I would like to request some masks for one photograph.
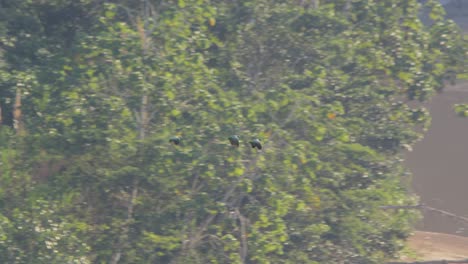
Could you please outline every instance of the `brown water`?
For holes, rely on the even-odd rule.
[[[455,116],[453,105],[457,103],[468,103],[468,84],[448,88],[448,90],[437,96],[430,102],[426,104],[432,115],[432,124],[424,139],[414,146],[414,151],[406,154],[406,164],[413,174],[413,190],[421,197],[421,201],[429,206],[448,211],[463,216],[468,216],[468,119]],[[431,212],[424,212],[424,218],[418,229],[430,231],[464,235],[468,236],[468,225],[437,213]]]
[[[413,189],[420,197],[422,202],[429,206],[448,211],[461,216],[468,217],[468,118],[461,118],[456,116],[453,110],[453,105],[457,103],[468,103],[468,81],[454,86],[450,86],[442,93],[434,97],[432,101],[425,104],[429,109],[433,118],[431,127],[423,140],[414,145],[414,151],[406,154],[406,164],[413,174]],[[417,229],[428,231],[463,235],[468,237],[468,224],[434,212],[423,212],[424,217]],[[464,31],[468,33],[468,0],[453,0],[445,6],[447,17],[454,20]]]

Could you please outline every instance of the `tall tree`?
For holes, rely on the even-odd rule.
[[[24,1],[4,1],[9,11],[4,27],[7,38],[1,38],[5,64],[0,69],[2,75],[0,95],[6,124],[13,126],[13,105],[21,100],[21,117],[24,133],[14,134],[8,126],[0,131],[0,149],[3,165],[0,176],[1,216],[0,240],[6,246],[0,249],[0,256],[9,263],[66,263],[74,261],[86,263],[379,263],[396,255],[416,216],[410,213],[383,211],[378,206],[413,203],[417,198],[408,194],[402,176],[406,173],[401,164],[400,150],[420,137],[419,128],[429,123],[428,111],[409,107],[407,100],[424,100],[443,87],[446,77],[460,70],[464,43],[453,23],[442,18],[443,10],[434,0],[427,3],[434,23],[425,27],[417,16],[421,7],[416,0],[370,1],[282,1],[250,0],[246,1],[192,0],[134,2],[121,0],[105,4],[94,0],[36,2]],[[232,148],[227,138],[238,134],[239,148]],[[258,138],[262,149],[253,149],[248,143]],[[178,146],[168,142],[173,135],[182,138]]]

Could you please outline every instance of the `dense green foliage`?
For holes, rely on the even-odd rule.
[[[427,1],[425,9],[430,12],[431,26],[424,25],[417,16],[422,7],[416,0],[334,0],[312,1],[250,0],[243,1],[199,0],[155,0],[135,1],[119,0],[106,4],[96,0],[49,0],[45,1],[3,0],[0,5],[0,102],[2,121],[0,128],[0,257],[3,263],[379,263],[397,255],[410,231],[416,215],[403,211],[383,211],[378,206],[414,203],[416,198],[408,195],[400,151],[415,142],[430,120],[427,111],[409,107],[408,100],[426,100],[460,70],[466,56],[465,43],[455,23],[443,19],[443,8],[435,1]],[[227,138],[239,134],[240,147],[233,147]],[[251,148],[249,141],[260,138],[262,150]],[[173,136],[181,137],[179,146],[168,142]]]

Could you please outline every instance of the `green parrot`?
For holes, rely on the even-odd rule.
[[[262,147],[261,143],[259,139],[255,139],[249,142],[252,148],[257,148],[259,150],[263,149],[262,148]]]
[[[169,142],[174,144],[175,145],[179,145],[181,141],[181,137],[177,136],[172,136],[171,138],[170,136]]]
[[[239,147],[240,140],[238,136],[237,135],[233,135],[228,138],[228,139],[231,145],[234,146]]]

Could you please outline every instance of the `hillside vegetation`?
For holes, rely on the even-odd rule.
[[[419,139],[431,119],[424,108],[411,108],[407,103],[413,100],[427,100],[466,68],[466,43],[454,22],[444,19],[444,10],[437,1],[425,1],[432,23],[426,27],[417,16],[422,7],[417,0],[324,0],[320,1],[262,0],[229,1],[225,0],[117,0],[106,3],[96,0],[3,0],[0,4],[0,255],[1,263],[194,263],[341,263],[378,264],[395,257],[410,233],[417,214],[403,210],[380,210],[381,205],[412,205],[418,201],[407,192],[408,174],[402,166],[400,152]],[[239,135],[239,147],[231,146],[228,137]],[[252,148],[248,141],[260,139],[262,150]]]

